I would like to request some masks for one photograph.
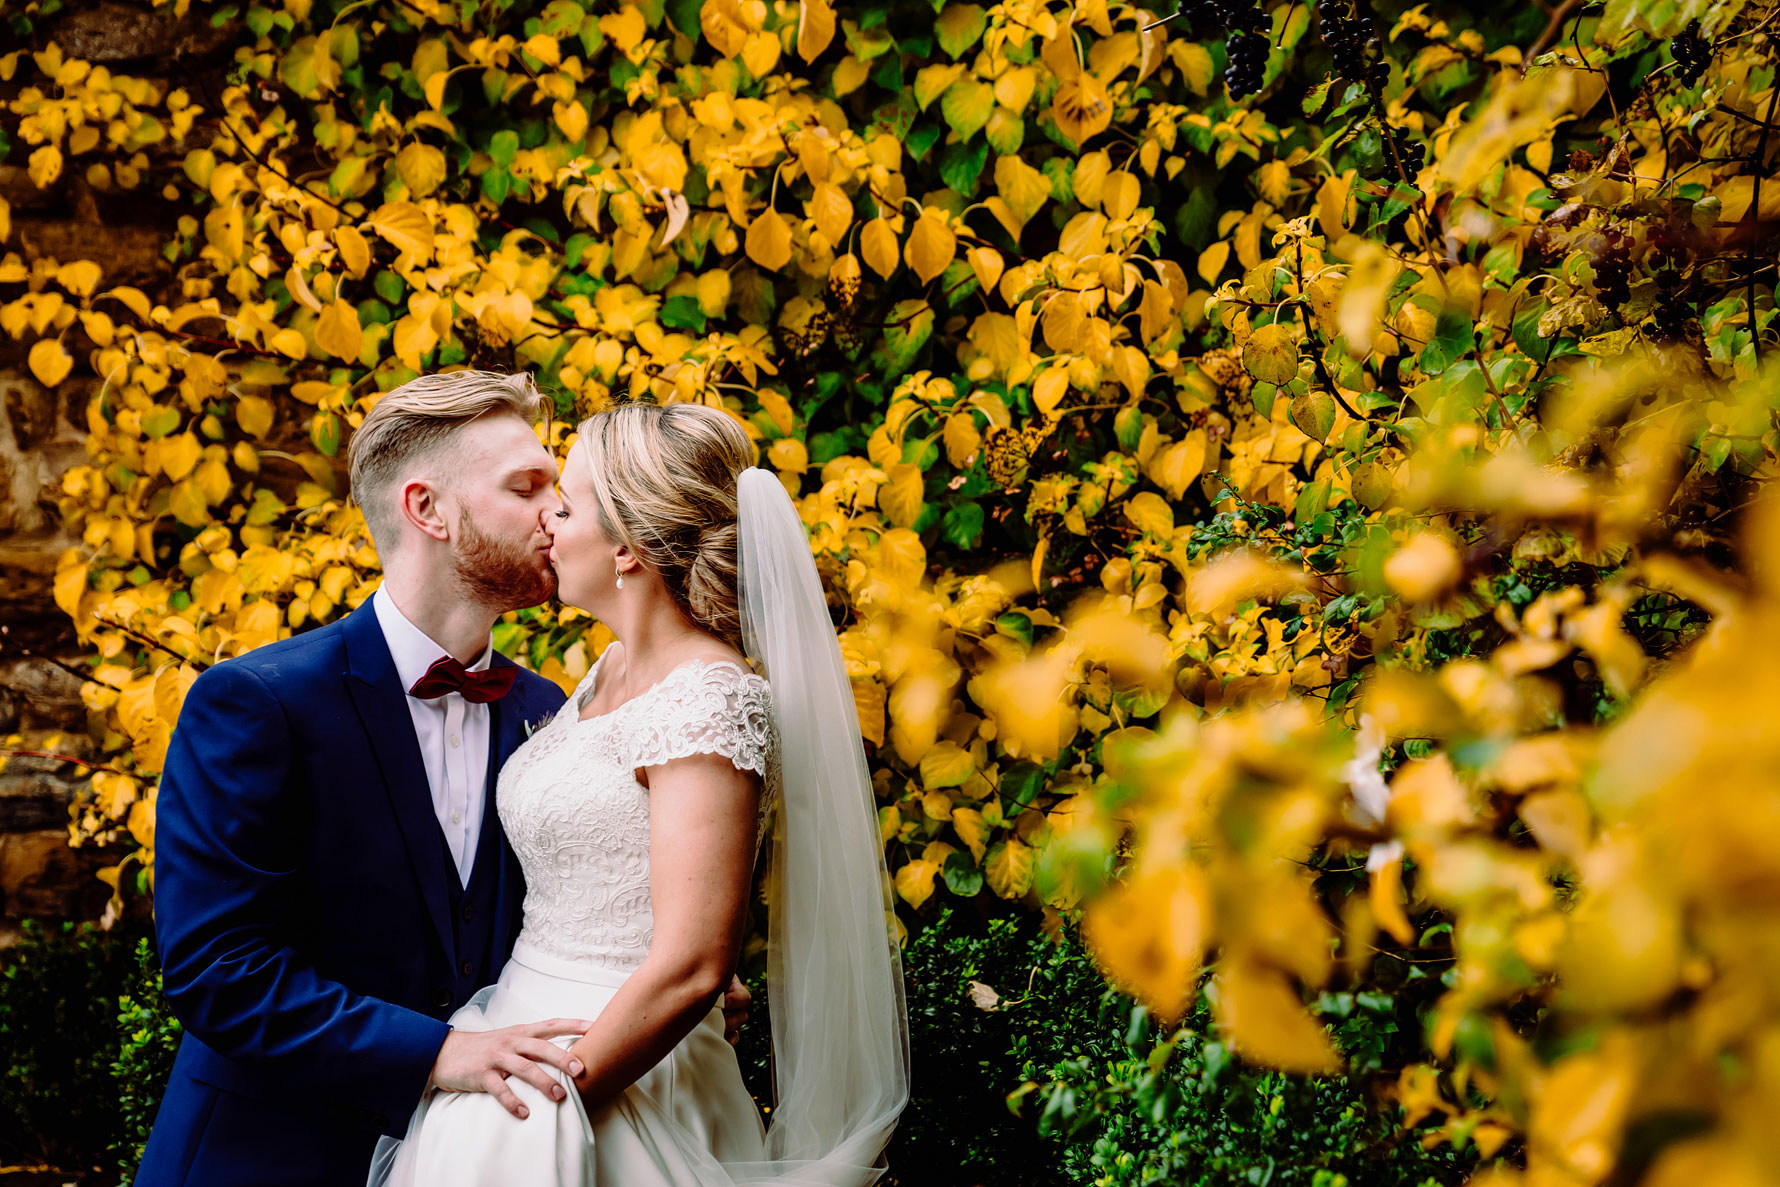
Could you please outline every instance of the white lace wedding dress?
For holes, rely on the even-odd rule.
[[[717,753],[764,778],[763,822],[777,785],[776,738],[766,680],[733,663],[699,661],[676,669],[656,686],[606,714],[582,721],[580,714],[597,683],[597,663],[557,715],[515,752],[498,777],[496,810],[527,879],[522,931],[501,977],[450,1018],[456,1030],[485,1030],[556,1017],[594,1018],[649,953],[652,934],[649,797],[634,770],[696,753]],[[724,1036],[721,1010],[715,1007],[688,1037],[615,1102],[590,1116],[566,1076],[567,1100],[558,1104],[516,1078],[509,1081],[531,1112],[526,1120],[515,1119],[489,1094],[432,1092],[417,1107],[403,1142],[383,1141],[372,1169],[371,1187],[701,1187],[726,1180],[719,1164],[754,1163],[764,1157],[762,1123]]]

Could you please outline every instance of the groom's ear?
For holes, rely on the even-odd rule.
[[[441,542],[449,541],[450,535],[446,518],[440,502],[440,493],[432,483],[423,479],[411,479],[402,483],[398,493],[401,518],[419,532]]]

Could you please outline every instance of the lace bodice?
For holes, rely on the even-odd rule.
[[[633,970],[648,953],[653,935],[649,869],[650,815],[648,790],[636,780],[635,769],[698,753],[717,753],[762,777],[761,822],[777,794],[777,750],[767,681],[735,663],[697,661],[674,670],[654,687],[607,713],[583,721],[579,716],[598,680],[597,662],[559,712],[514,753],[499,775],[496,810],[527,880],[520,944],[553,956],[610,969]]]

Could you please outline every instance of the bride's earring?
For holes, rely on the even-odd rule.
[[[624,584],[624,576],[622,570],[617,570],[616,588],[622,589]]]

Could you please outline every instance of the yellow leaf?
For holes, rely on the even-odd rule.
[[[998,896],[1008,899],[1021,898],[1031,889],[1036,861],[1036,850],[1017,838],[1009,837],[989,850],[983,863],[983,872],[990,887]]]
[[[922,786],[930,790],[956,787],[966,782],[975,771],[975,764],[970,752],[949,741],[941,741],[921,758],[920,773]]]
[[[999,194],[1019,224],[1023,226],[1051,196],[1051,183],[1043,173],[1015,156],[1000,156],[995,165],[995,182]]]
[[[904,259],[924,283],[930,282],[942,273],[952,261],[956,252],[957,240],[943,213],[929,208],[916,222],[904,251]]]
[[[561,48],[559,42],[546,34],[539,33],[531,36],[522,45],[523,50],[546,65],[554,67],[561,63]]]
[[[839,186],[831,182],[824,181],[815,185],[809,204],[812,217],[818,229],[832,245],[841,243],[852,223],[854,212],[851,201]]]
[[[1146,872],[1116,884],[1087,908],[1082,921],[1083,937],[1094,957],[1113,982],[1133,994],[1169,1023],[1183,1016],[1195,996],[1206,935],[1208,887],[1198,865],[1186,864]]]
[[[984,247],[973,247],[968,250],[966,257],[982,288],[985,293],[993,292],[1004,270],[1004,262],[1001,254],[992,248]]]
[[[236,403],[235,408],[236,419],[243,432],[258,438],[264,438],[269,431],[274,421],[274,409],[272,403],[263,397],[250,395],[241,397]]]
[[[888,467],[889,480],[878,492],[878,505],[897,527],[910,528],[920,515],[924,502],[923,476],[919,467],[910,461]]]
[[[92,294],[102,276],[102,271],[97,263],[86,260],[81,260],[62,265],[56,270],[56,282],[76,297],[85,297]]]
[[[1030,100],[1036,85],[1037,77],[1035,70],[1028,64],[1007,69],[994,82],[994,94],[997,101],[1002,107],[1016,114],[1022,113]]]
[[[955,807],[952,812],[951,821],[955,832],[969,849],[979,863],[984,856],[989,829],[981,810],[965,807]]]
[[[1452,543],[1441,532],[1425,531],[1415,534],[1384,561],[1383,573],[1386,583],[1399,597],[1411,602],[1428,602],[1440,597],[1456,583],[1461,573],[1461,560]]]
[[[732,57],[740,53],[746,42],[749,31],[738,0],[705,0],[700,10],[700,27],[706,38],[721,56]]]
[[[1032,392],[1034,405],[1043,416],[1051,417],[1069,392],[1068,371],[1064,367],[1051,365],[1041,374],[1033,385]]]
[[[78,618],[79,604],[88,587],[89,566],[84,563],[58,565],[53,584],[53,598],[58,608],[71,618]]]
[[[598,28],[609,38],[620,53],[627,54],[642,42],[648,31],[647,21],[639,9],[633,4],[625,4],[616,12],[600,17]],[[564,133],[569,135],[571,140],[578,140],[580,135]]]
[[[793,433],[795,426],[795,414],[788,400],[779,392],[770,388],[761,388],[757,393],[757,399],[762,409],[766,410],[781,434],[788,436]]]
[[[349,302],[336,300],[324,310],[316,325],[315,338],[317,346],[337,358],[349,361],[356,360],[362,345],[362,331],[356,310]]]
[[[755,217],[748,227],[746,234],[745,250],[750,259],[765,268],[776,271],[790,261],[792,254],[792,233],[788,222],[775,210],[768,208]]]
[[[1052,113],[1059,130],[1078,147],[1108,127],[1112,116],[1112,104],[1105,88],[1092,74],[1082,73],[1064,83],[1059,87],[1053,100]]]
[[[881,216],[866,223],[860,235],[860,253],[865,263],[886,280],[896,269],[898,261],[898,246],[896,236],[888,221]]]
[[[1114,220],[1128,219],[1135,211],[1141,195],[1141,184],[1136,175],[1126,170],[1119,170],[1108,174],[1102,187],[1101,202],[1108,217]]]
[[[73,361],[59,338],[45,338],[34,343],[27,356],[27,364],[33,375],[46,387],[54,387],[65,379],[72,369]]]
[[[399,250],[401,257],[397,262],[397,270],[401,271],[413,266],[419,258],[431,255],[434,241],[433,222],[422,209],[409,202],[389,202],[379,207],[365,223]]]
[[[1181,39],[1172,42],[1169,47],[1170,55],[1176,63],[1193,92],[1201,96],[1205,95],[1215,74],[1215,65],[1208,51],[1198,42]]]
[[[1371,891],[1369,900],[1374,919],[1401,944],[1408,945],[1415,941],[1415,933],[1404,911],[1402,881],[1402,863],[1400,859],[1384,862],[1370,874]]]
[[[1298,368],[1298,344],[1287,326],[1276,322],[1256,330],[1243,348],[1242,361],[1245,368],[1258,379],[1280,385],[1288,384],[1296,377]]]
[[[759,30],[749,35],[740,56],[743,65],[756,77],[764,77],[772,72],[778,61],[781,51],[781,43],[777,34]]]
[[[370,265],[371,256],[368,242],[357,228],[349,225],[343,225],[335,229],[334,235],[341,259],[350,274],[356,278],[364,277]]]
[[[1228,241],[1220,240],[1211,244],[1199,254],[1196,271],[1206,283],[1215,285],[1229,257],[1231,247]]]
[[[1124,512],[1126,519],[1141,531],[1160,540],[1166,540],[1172,535],[1174,528],[1174,514],[1169,504],[1154,492],[1144,491],[1132,497],[1125,503]]]
[[[967,411],[953,414],[946,420],[943,437],[949,463],[956,469],[964,469],[980,448],[981,437],[973,415]]]
[[[27,173],[34,186],[40,189],[46,188],[55,182],[62,172],[63,162],[63,155],[59,147],[50,143],[37,149],[28,158]]]
[[[1277,207],[1283,206],[1290,191],[1291,174],[1290,168],[1283,159],[1274,158],[1261,166],[1254,174],[1257,193],[1268,202]]]
[[[404,147],[396,156],[394,163],[396,171],[412,198],[419,199],[431,195],[442,183],[446,174],[446,163],[443,151],[429,144],[414,142]]]
[[[833,39],[835,28],[835,12],[827,0],[801,0],[797,42],[797,52],[805,63],[810,63],[826,49]]]
[[[918,909],[932,894],[936,880],[941,871],[937,863],[923,859],[915,859],[906,863],[896,871],[895,882],[897,893],[914,908]]]
[[[266,342],[269,348],[292,359],[303,359],[307,353],[307,344],[300,331],[292,328],[285,328],[274,333]]]
[[[772,443],[768,451],[768,461],[777,469],[786,473],[801,474],[808,468],[808,451],[803,442],[794,438],[786,437]]]
[[[1301,1000],[1283,974],[1248,961],[1226,958],[1218,970],[1215,1014],[1222,1028],[1229,1034],[1238,1052],[1252,1062],[1296,1073],[1313,1074],[1333,1072],[1340,1066],[1323,1028],[1306,1012]]]
[[[843,97],[862,86],[869,77],[871,67],[849,53],[836,67],[831,81],[836,99]]]

